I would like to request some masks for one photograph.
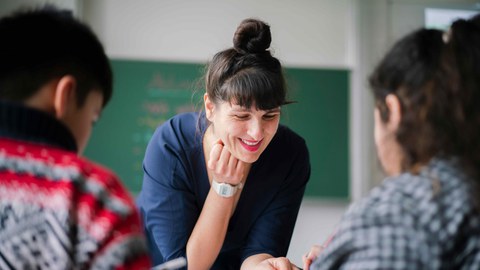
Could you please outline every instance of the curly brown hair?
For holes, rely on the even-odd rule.
[[[446,52],[444,56],[444,65],[446,69],[449,68],[450,74],[448,82],[450,91],[455,98],[451,100],[452,114],[457,124],[457,144],[455,147],[458,155],[469,168],[471,173],[475,174],[478,178],[480,169],[480,61],[480,13],[474,17],[468,20],[462,19],[458,20],[453,23],[447,36],[446,45]]]
[[[396,135],[396,139],[403,149],[404,157],[402,165],[403,170],[414,171],[433,157],[439,155],[449,155],[453,149],[452,138],[456,136],[455,121],[452,117],[450,105],[451,99],[446,82],[446,73],[441,60],[445,45],[442,39],[442,32],[438,30],[420,29],[408,35],[396,43],[379,64],[370,77],[370,83],[382,121],[387,121],[389,117],[389,112],[385,103],[385,97],[390,94],[396,95],[401,103],[402,118]]]
[[[438,30],[420,29],[410,34],[397,42],[376,68],[369,79],[376,105],[379,110],[382,121],[388,121],[389,112],[384,99],[391,93],[397,96],[401,104],[402,118],[395,137],[403,150],[402,170],[415,173],[433,157],[458,158],[465,170],[471,177],[474,194],[480,195],[480,149],[480,14],[468,20],[460,19],[454,22],[447,34]],[[480,198],[475,201],[480,210]]]

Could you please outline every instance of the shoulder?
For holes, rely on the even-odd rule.
[[[132,198],[116,175],[107,168],[93,162],[70,151],[35,143],[0,139],[0,159],[4,166],[11,167],[11,172],[22,176],[27,172],[33,189],[27,192],[35,192],[35,200],[30,200],[24,191],[19,199],[28,200],[30,204],[40,204],[44,210],[58,217],[58,221],[63,221],[65,217],[71,215],[76,222],[65,226],[74,225],[82,229],[78,230],[79,236],[71,243],[76,245],[76,255],[99,252],[96,248],[90,245],[93,241],[102,247],[102,254],[107,254],[110,250],[124,247],[130,249],[135,248],[135,255],[130,256],[132,260],[143,257],[146,252],[139,215]],[[106,258],[102,262],[109,262]]]
[[[258,161],[258,168],[262,168],[262,170],[274,172],[277,176],[281,176],[289,182],[302,185],[306,184],[309,178],[311,169],[309,152],[305,141],[301,136],[289,128],[283,125],[279,125],[277,132],[272,140],[260,157]],[[304,181],[298,181],[298,179],[302,179]]]
[[[129,192],[123,184],[119,177],[110,169],[102,165],[92,161],[84,157],[72,156],[70,161],[65,160],[66,162],[75,166],[79,171],[81,179],[79,185],[83,191],[92,195],[98,200],[108,205],[107,201],[112,203],[110,206],[116,205],[118,207],[115,209],[121,211],[117,214],[125,215],[134,212],[134,202]]]
[[[272,140],[262,155],[261,158],[262,163],[269,163],[273,166],[277,166],[281,164],[286,169],[292,166],[299,170],[309,170],[310,162],[309,152],[305,140],[299,135],[288,127],[283,125],[279,125],[277,132]]]
[[[4,161],[7,166],[11,166],[13,171],[24,172],[30,172],[35,178],[44,179],[53,183],[74,183],[71,186],[73,192],[78,195],[92,196],[96,199],[108,199],[115,198],[110,201],[118,201],[123,202],[118,205],[125,205],[124,211],[132,212],[133,201],[128,192],[123,186],[121,182],[116,175],[106,168],[78,155],[77,153],[46,145],[22,141],[4,140],[0,140],[2,144],[2,150],[0,156]]]
[[[285,152],[292,153],[304,153],[308,152],[305,140],[298,134],[292,130],[288,127],[280,124],[274,137],[271,142],[269,147],[278,150]]]
[[[405,216],[405,218],[397,221],[406,221],[411,217],[417,217],[422,211],[417,207],[421,205],[431,197],[431,189],[425,178],[420,176],[407,173],[397,176],[387,178],[383,180],[382,184],[372,190],[367,197],[352,205],[347,212],[347,216],[356,217],[361,217],[368,222],[369,221],[377,220],[380,218],[389,219],[389,222],[396,222],[396,217]]]
[[[181,113],[176,115],[169,119],[166,123],[170,125],[170,127],[174,128],[175,129],[185,129],[192,128],[190,127],[196,128],[200,115],[198,112],[184,112],[186,113]]]
[[[171,146],[180,145],[190,145],[196,140],[197,140],[203,136],[202,126],[200,121],[203,119],[200,117],[199,113],[191,112],[179,114],[169,119],[158,127],[155,132],[151,141],[162,144],[166,143]]]
[[[357,257],[371,255],[368,260],[375,265],[386,263],[391,264],[393,259],[389,256],[384,256],[398,251],[403,256],[418,255],[417,251],[428,250],[426,241],[427,235],[418,224],[421,217],[415,205],[419,203],[417,198],[412,198],[413,193],[409,190],[416,187],[418,179],[414,176],[406,174],[387,179],[379,186],[373,189],[367,197],[351,205],[344,215],[339,225],[332,241],[322,255],[324,260],[334,264],[338,261],[348,265],[357,262]],[[383,269],[386,267],[372,265],[371,269]],[[404,257],[398,257],[401,261]]]
[[[447,162],[438,162],[434,161],[424,167],[419,174],[405,173],[385,179],[381,185],[373,189],[367,197],[351,205],[343,217],[333,241],[326,251],[327,256],[332,258],[346,250],[352,253],[371,252],[376,253],[381,250],[377,262],[390,262],[391,257],[382,255],[394,252],[411,259],[418,258],[410,262],[421,264],[420,269],[439,261],[442,255],[460,248],[464,240],[464,224],[472,223],[471,217],[479,214],[472,214],[472,206],[468,199],[466,186],[462,172]]]
[[[305,140],[298,134],[287,126],[280,124],[277,131],[275,138],[284,142],[295,144],[305,144]]]
[[[170,172],[164,168],[177,168],[177,165],[183,173],[183,169],[194,165],[197,160],[202,157],[202,140],[204,132],[204,119],[203,114],[195,113],[182,113],[171,118],[158,127],[150,140],[146,149],[143,161],[144,171],[151,175],[163,175]],[[157,165],[162,163],[162,167]]]
[[[373,189],[367,197],[357,203],[352,205],[347,214],[353,217],[360,217],[367,222],[372,222],[380,220],[391,223],[400,224],[421,230],[430,230],[431,224],[440,220],[447,223],[445,212],[454,212],[458,215],[463,215],[472,210],[472,204],[469,200],[467,180],[466,182],[462,172],[447,162],[432,161],[429,165],[425,166],[419,174],[405,173],[392,177],[386,178],[381,185]]]

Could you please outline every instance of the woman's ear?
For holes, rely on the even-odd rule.
[[[214,102],[210,99],[207,93],[205,93],[204,96],[204,103],[206,115],[206,118],[210,121],[212,121],[213,115],[214,110],[215,106]]]
[[[66,75],[61,78],[56,85],[55,89],[54,98],[54,104],[55,116],[59,119],[63,119],[67,113],[69,109],[76,108],[77,104],[76,95],[76,81],[74,77],[70,75]]]
[[[395,132],[398,128],[400,124],[402,117],[401,104],[399,99],[396,95],[392,94],[390,94],[386,96],[385,101],[389,114],[388,120],[386,125],[388,125],[386,126]]]

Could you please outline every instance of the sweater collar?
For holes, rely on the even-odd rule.
[[[0,137],[4,137],[17,140],[29,141],[30,142],[45,144],[64,149],[70,151],[77,152],[77,146],[73,135],[65,125],[50,115],[42,111],[27,107],[18,103],[0,100]]]

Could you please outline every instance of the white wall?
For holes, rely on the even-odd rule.
[[[352,56],[348,44],[352,43],[349,29],[352,25],[351,18],[351,0],[299,0],[295,1],[283,0],[245,0],[241,1],[229,0],[162,0],[158,1],[154,0],[85,0],[84,5],[84,17],[102,38],[109,56],[116,58],[183,61],[192,62],[205,62],[220,50],[232,46],[233,33],[241,20],[250,17],[261,18],[271,25],[272,37],[272,50],[284,65],[292,66],[337,67],[352,67]]]

